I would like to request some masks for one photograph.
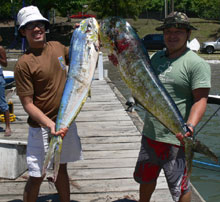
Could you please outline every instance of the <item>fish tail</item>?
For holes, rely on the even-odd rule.
[[[196,153],[200,153],[208,157],[212,160],[216,162],[217,164],[218,162],[218,158],[215,153],[210,150],[206,145],[202,143],[198,140],[195,140],[194,144],[193,145],[193,151],[198,152]]]
[[[192,172],[192,161],[194,156],[193,145],[193,140],[188,138],[184,138],[185,155],[186,163],[187,173],[187,177],[191,177],[190,176]]]
[[[45,174],[50,161],[54,155],[55,149],[57,143],[57,139],[54,135],[51,139],[49,146],[49,149],[45,157],[44,163],[42,171],[42,175],[43,175]]]
[[[56,181],[60,165],[60,158],[62,147],[62,140],[61,136],[56,137],[58,138],[58,139],[54,152],[54,170],[53,179],[55,183]]]

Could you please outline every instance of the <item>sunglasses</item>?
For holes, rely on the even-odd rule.
[[[41,22],[33,22],[31,23],[27,23],[29,24],[25,25],[25,29],[29,30],[33,30],[36,26],[37,27],[41,29],[45,28],[45,23]]]

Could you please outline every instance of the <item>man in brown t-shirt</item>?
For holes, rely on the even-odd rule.
[[[28,120],[29,128],[29,132],[27,150],[27,161],[29,173],[29,178],[24,191],[24,202],[36,201],[39,191],[40,186],[45,176],[42,176],[42,169],[45,153],[48,148],[48,138],[49,134],[54,135],[60,135],[65,136],[63,140],[63,148],[61,154],[61,164],[55,184],[62,202],[66,202],[70,201],[70,197],[69,180],[67,170],[67,162],[69,162],[81,159],[81,146],[76,127],[74,122],[69,128],[68,133],[66,128],[62,129],[59,131],[55,131],[55,123],[66,79],[66,65],[68,62],[68,48],[58,42],[46,42],[46,36],[45,31],[49,25],[49,21],[41,15],[37,7],[33,6],[29,6],[21,9],[18,14],[19,30],[22,35],[28,40],[29,48],[16,64],[15,69],[15,76],[17,93],[25,110],[29,116]]]

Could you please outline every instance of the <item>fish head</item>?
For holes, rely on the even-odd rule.
[[[101,21],[100,26],[100,36],[103,46],[109,50],[110,50],[111,54],[114,51],[118,52],[116,51],[121,48],[117,46],[121,45],[119,44],[126,43],[127,39],[126,34],[128,31],[128,27],[130,26],[124,19],[117,17],[108,17]]]
[[[128,50],[130,45],[130,40],[129,36],[128,29],[130,26],[123,18],[117,17],[108,17],[101,21],[100,26],[100,37],[102,44],[102,46],[106,49],[109,59],[113,64],[113,65],[118,66],[120,59],[118,58],[120,53],[125,50]]]
[[[99,25],[96,19],[94,18],[88,18],[86,19],[81,21],[80,24],[80,28],[83,33],[93,32],[97,34],[98,34],[99,30]]]
[[[111,55],[114,51],[115,48],[113,47],[115,46],[114,41],[115,24],[114,19],[116,18],[110,18],[110,17],[105,19],[100,22],[100,37],[103,47],[107,49],[108,55]]]
[[[100,44],[99,35],[99,25],[96,19],[94,18],[87,18],[83,20],[82,20],[79,25],[74,31],[71,39],[70,46],[69,51],[70,49],[69,56],[69,60],[71,61],[74,56],[73,56],[75,53],[71,51],[73,48],[73,46],[80,47],[85,46],[89,46],[92,44],[94,45],[96,50],[99,51]]]
[[[204,155],[206,156],[215,162],[218,163],[218,158],[216,154],[207,146],[198,140],[196,138],[194,141],[193,147],[193,151]]]
[[[80,22],[80,24],[81,32],[84,33],[87,39],[86,41],[89,43],[90,43],[94,44],[97,50],[99,49],[99,25],[96,19],[94,18],[88,18]]]
[[[147,52],[139,37],[132,26],[124,19],[119,17],[108,17],[101,21],[100,26],[100,36],[103,47],[107,48],[108,54],[108,55],[112,55],[113,54],[116,56],[121,55],[123,59],[123,54],[129,54],[129,52],[136,54],[135,51],[138,51],[137,46],[141,48],[145,54],[147,59],[149,59],[148,53]]]
[[[94,18],[88,18],[86,22],[87,23],[82,23],[82,27],[83,26],[85,26],[85,29],[84,28],[84,27],[81,29],[85,30],[85,34],[86,32],[87,34],[88,41],[90,41],[94,45],[96,50],[98,51],[100,46],[100,38],[99,29],[100,31],[99,25],[96,19]]]
[[[79,25],[74,31],[71,40],[71,45],[75,39],[78,39],[80,41],[84,40],[84,38],[85,38],[93,43],[94,42],[98,41],[99,37],[99,25],[96,19],[94,18],[87,18],[83,20],[82,20]]]

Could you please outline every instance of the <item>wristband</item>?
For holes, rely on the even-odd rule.
[[[193,128],[194,133],[195,131],[195,126],[190,123],[185,124],[189,127]]]

